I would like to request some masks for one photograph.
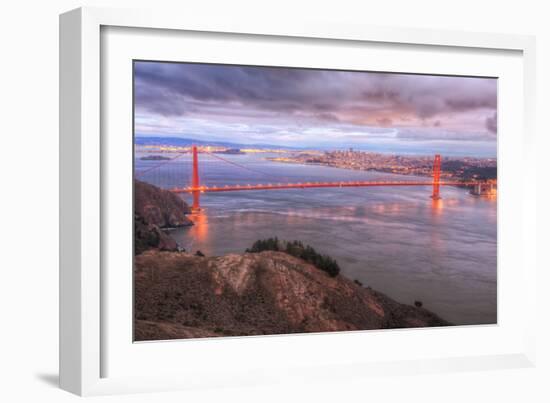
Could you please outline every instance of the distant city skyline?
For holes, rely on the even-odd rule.
[[[329,149],[351,147],[382,152],[433,153],[462,155],[496,156],[497,124],[497,79],[483,78],[303,69],[158,62],[135,62],[135,132],[137,136],[155,136],[178,137],[249,144],[264,143],[283,146]]]

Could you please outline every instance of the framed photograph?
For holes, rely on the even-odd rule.
[[[534,39],[526,36],[350,26],[313,21],[295,26],[263,21],[216,21],[167,13],[87,8],[64,13],[60,19],[61,172],[60,379],[62,388],[83,395],[253,384],[309,379],[326,380],[342,377],[531,366],[534,361],[533,307],[535,286],[534,241],[535,213],[529,191],[534,181],[526,164],[533,149]]]

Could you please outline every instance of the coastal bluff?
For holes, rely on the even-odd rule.
[[[173,228],[194,224],[186,215],[191,213],[191,209],[187,203],[179,196],[167,190],[162,189],[150,184],[135,179],[134,184],[134,211],[148,223],[153,224],[161,228]]]
[[[333,277],[307,262],[283,252],[267,251],[259,253],[230,254],[217,257],[204,257],[182,252],[150,250],[136,256],[134,269],[135,289],[135,341],[231,336],[281,334],[438,326],[447,326],[451,324],[424,308],[402,304],[368,287],[364,287],[340,274]]]
[[[174,251],[178,250],[178,246],[175,240],[162,229],[193,225],[193,222],[185,215],[192,212],[187,203],[178,196],[168,191],[135,179],[134,184],[134,241],[135,253],[139,254],[149,249],[155,249],[169,251]]]

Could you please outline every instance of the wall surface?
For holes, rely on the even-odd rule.
[[[460,29],[478,31],[532,34],[537,36],[538,95],[537,100],[539,155],[533,166],[540,175],[540,205],[550,205],[543,175],[548,147],[548,124],[550,57],[550,33],[545,2],[528,0],[509,2],[490,0],[433,1],[425,0],[348,1],[342,0],[328,2],[288,0],[264,1],[226,0],[134,1],[8,0],[0,4],[0,34],[2,60],[0,64],[1,141],[0,162],[1,193],[0,294],[1,319],[0,372],[2,401],[11,402],[25,401],[58,402],[76,401],[76,397],[57,389],[58,281],[58,14],[81,5],[120,7],[160,7],[177,5],[189,13],[218,14],[228,17],[245,13],[251,18],[266,14],[275,19],[299,19],[307,16],[323,19],[378,25]],[[199,401],[277,402],[282,401],[349,401],[358,400],[411,402],[518,401],[534,402],[550,401],[547,385],[549,377],[548,319],[549,296],[545,292],[549,279],[548,272],[540,273],[538,366],[534,369],[387,378],[381,377],[336,384],[313,384],[287,388],[265,387],[198,392],[97,398],[93,400],[124,402]],[[548,269],[548,235],[542,231],[549,224],[548,213],[539,208],[539,252]]]

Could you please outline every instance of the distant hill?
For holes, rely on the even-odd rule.
[[[204,146],[216,146],[232,148],[236,149],[253,147],[271,149],[278,149],[299,150],[304,148],[294,147],[289,147],[270,144],[241,143],[201,140],[191,138],[173,137],[140,136],[139,134],[135,136],[134,141],[136,145],[158,145],[181,146],[199,145]]]

